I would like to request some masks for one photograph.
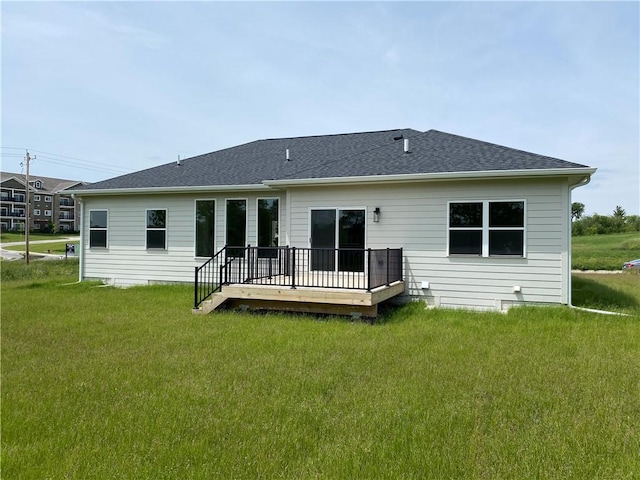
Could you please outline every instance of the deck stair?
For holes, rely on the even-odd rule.
[[[194,309],[194,313],[203,314],[207,314],[211,312],[216,309],[226,301],[229,297],[222,292],[217,292],[212,295],[209,299],[202,302],[199,307]]]

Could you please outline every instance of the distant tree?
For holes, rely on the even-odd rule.
[[[626,214],[626,212],[622,207],[618,205],[614,210],[613,212],[613,216],[617,218],[624,218]]]
[[[572,221],[574,220],[578,220],[583,216],[584,212],[585,206],[583,203],[577,202],[573,202],[571,208],[571,215]]]

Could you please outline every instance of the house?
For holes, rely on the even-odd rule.
[[[522,304],[570,304],[570,209],[572,189],[588,183],[595,168],[434,130],[400,130],[260,140],[73,189],[83,210],[80,280],[99,279],[118,286],[159,282],[193,282],[196,267],[216,263],[202,280],[229,292],[233,284],[244,288],[232,294],[260,300],[261,294],[247,290],[249,284],[261,283],[267,299],[306,302],[301,293],[291,296],[296,286],[329,287],[355,298],[359,292],[392,287],[400,299],[421,299],[431,306],[500,310]],[[307,279],[326,274],[322,284]],[[330,303],[332,298],[324,296],[318,301]],[[382,280],[370,282],[380,273]]]
[[[80,181],[62,179],[31,175],[29,179],[30,229],[38,231],[49,231],[54,224],[57,230],[67,232],[74,232],[79,230],[80,222],[80,213],[72,196],[66,189],[75,186],[87,185]],[[0,216],[0,224],[2,231],[23,231],[26,222],[27,200],[26,176],[22,174],[6,172],[0,172],[1,193]]]

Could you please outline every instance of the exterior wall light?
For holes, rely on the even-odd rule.
[[[373,220],[375,223],[379,222],[381,210],[380,211],[380,207],[376,207],[373,212]]]

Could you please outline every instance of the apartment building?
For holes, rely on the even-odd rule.
[[[57,231],[66,231],[73,232],[79,230],[80,220],[80,209],[73,197],[65,190],[76,185],[86,185],[86,182],[30,175],[29,182],[30,223],[31,231],[50,231],[53,225]],[[0,226],[2,231],[24,231],[25,227],[27,207],[27,194],[26,175],[7,172],[0,172]]]

